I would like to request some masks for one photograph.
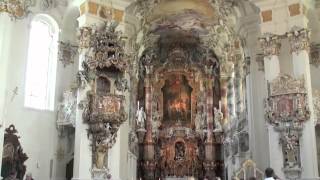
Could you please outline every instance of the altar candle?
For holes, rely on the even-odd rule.
[[[137,107],[139,110],[139,100],[138,103]]]
[[[221,100],[219,100],[219,111],[221,111]]]

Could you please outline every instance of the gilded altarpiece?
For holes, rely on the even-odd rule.
[[[217,161],[220,151],[215,149],[221,147],[221,132],[217,137],[214,130],[213,106],[217,107],[220,102],[213,102],[214,80],[219,81],[217,70],[219,66],[216,58],[202,58],[202,65],[191,59],[186,50],[178,46],[171,49],[164,63],[159,63],[159,57],[155,56],[144,56],[142,59],[142,69],[145,70],[144,87],[144,91],[140,92],[146,94],[138,101],[145,102],[144,106],[146,111],[146,130],[144,140],[141,139],[141,128],[137,131],[140,141],[140,159],[139,176],[143,179],[161,179],[177,177],[193,177],[198,179],[202,179],[206,177],[213,178],[218,174],[220,165]],[[211,53],[212,57],[215,54]]]

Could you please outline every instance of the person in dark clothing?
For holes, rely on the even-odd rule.
[[[31,173],[27,173],[26,176],[25,180],[35,180],[32,178],[32,174]]]
[[[274,170],[273,169],[269,167],[269,169],[268,167],[265,171],[265,176],[266,176],[265,180],[276,180],[272,177],[274,176]]]

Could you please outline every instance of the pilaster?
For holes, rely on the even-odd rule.
[[[280,74],[280,70],[279,57],[281,45],[281,41],[279,36],[272,34],[265,34],[264,37],[260,38],[261,47],[263,50],[265,75],[265,79],[268,81],[272,81],[274,79]]]
[[[281,41],[280,36],[268,33],[263,37],[259,39],[261,44],[261,47],[263,51],[262,58],[263,56],[264,68],[265,79],[267,82],[271,82],[275,79],[280,75],[280,70],[279,57],[281,45]],[[269,156],[270,164],[269,166],[273,168],[276,172],[277,176],[284,177],[284,175],[281,170],[282,168],[283,163],[282,159],[282,151],[280,146],[279,145],[279,135],[275,130],[270,124],[266,124],[268,133],[269,147]]]
[[[223,115],[223,119],[222,124],[225,124],[229,122],[228,104],[228,86],[230,79],[233,75],[234,68],[234,64],[233,63],[228,61],[228,62],[223,63],[221,69],[221,77],[220,81],[221,91],[221,108]]]
[[[311,83],[310,64],[309,50],[310,44],[309,45],[310,39],[309,40],[310,34],[308,29],[295,27],[289,32],[287,34],[288,39],[289,39],[292,56],[293,68],[294,78],[303,78],[305,83],[305,87],[307,95],[307,106],[310,112],[310,120],[304,123],[304,128],[302,133],[301,142],[301,165],[303,169],[302,172],[302,177],[310,177],[314,178],[319,176],[318,174],[317,153],[316,140],[315,127],[316,121],[317,123],[314,107],[312,89]]]

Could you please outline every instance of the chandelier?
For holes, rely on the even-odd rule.
[[[30,13],[29,7],[33,5],[33,0],[0,0],[0,13],[6,12],[7,13],[13,18],[16,19],[20,19],[28,15],[29,11]]]

